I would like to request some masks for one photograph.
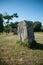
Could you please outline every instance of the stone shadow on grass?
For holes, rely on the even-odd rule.
[[[3,58],[0,58],[0,65],[9,65],[4,61],[1,59]]]
[[[38,44],[35,40],[34,43],[33,42],[30,46],[31,49],[34,49],[43,50],[43,44],[39,43]]]

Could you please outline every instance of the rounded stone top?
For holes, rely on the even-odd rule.
[[[30,24],[34,23],[32,21],[22,20],[23,21],[19,21],[21,22],[32,23]]]
[[[19,24],[20,25],[21,24],[25,24],[29,26],[33,25],[33,22],[32,21],[22,20],[24,21],[20,21]]]

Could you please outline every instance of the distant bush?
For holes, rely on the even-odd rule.
[[[14,22],[13,24],[11,21],[10,25],[11,29],[11,33],[12,31],[14,35],[18,33],[17,32],[18,22]]]
[[[37,21],[36,20],[33,24],[34,33],[35,32],[40,32],[41,30],[41,26],[42,28],[41,22]]]
[[[41,32],[43,32],[43,27],[41,27]]]

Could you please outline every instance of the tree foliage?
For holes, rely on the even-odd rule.
[[[37,21],[36,20],[33,24],[34,31],[37,32],[41,31],[41,26],[42,28],[41,22]]]
[[[18,26],[18,22],[13,23],[11,22],[10,24],[11,28],[17,28]]]
[[[12,21],[10,24],[11,28],[11,32],[12,30],[13,34],[17,34],[17,32],[18,22],[14,22],[13,24]]]
[[[3,23],[4,21],[3,20],[3,16],[4,15],[0,14],[0,33],[2,33],[4,29]]]
[[[9,29],[10,31],[9,27],[10,29],[9,20],[13,20],[11,19],[15,17],[18,18],[18,17],[17,13],[15,13],[12,15],[6,14],[2,17],[5,19],[7,19],[6,25],[7,24],[5,28],[6,34],[8,32],[9,34]],[[14,27],[14,25],[15,24],[11,23],[11,26]]]

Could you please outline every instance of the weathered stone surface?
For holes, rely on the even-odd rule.
[[[25,21],[21,21],[18,25],[18,35],[20,40],[23,41],[29,42],[32,43],[34,39],[34,35],[33,28],[33,22],[24,20]]]

